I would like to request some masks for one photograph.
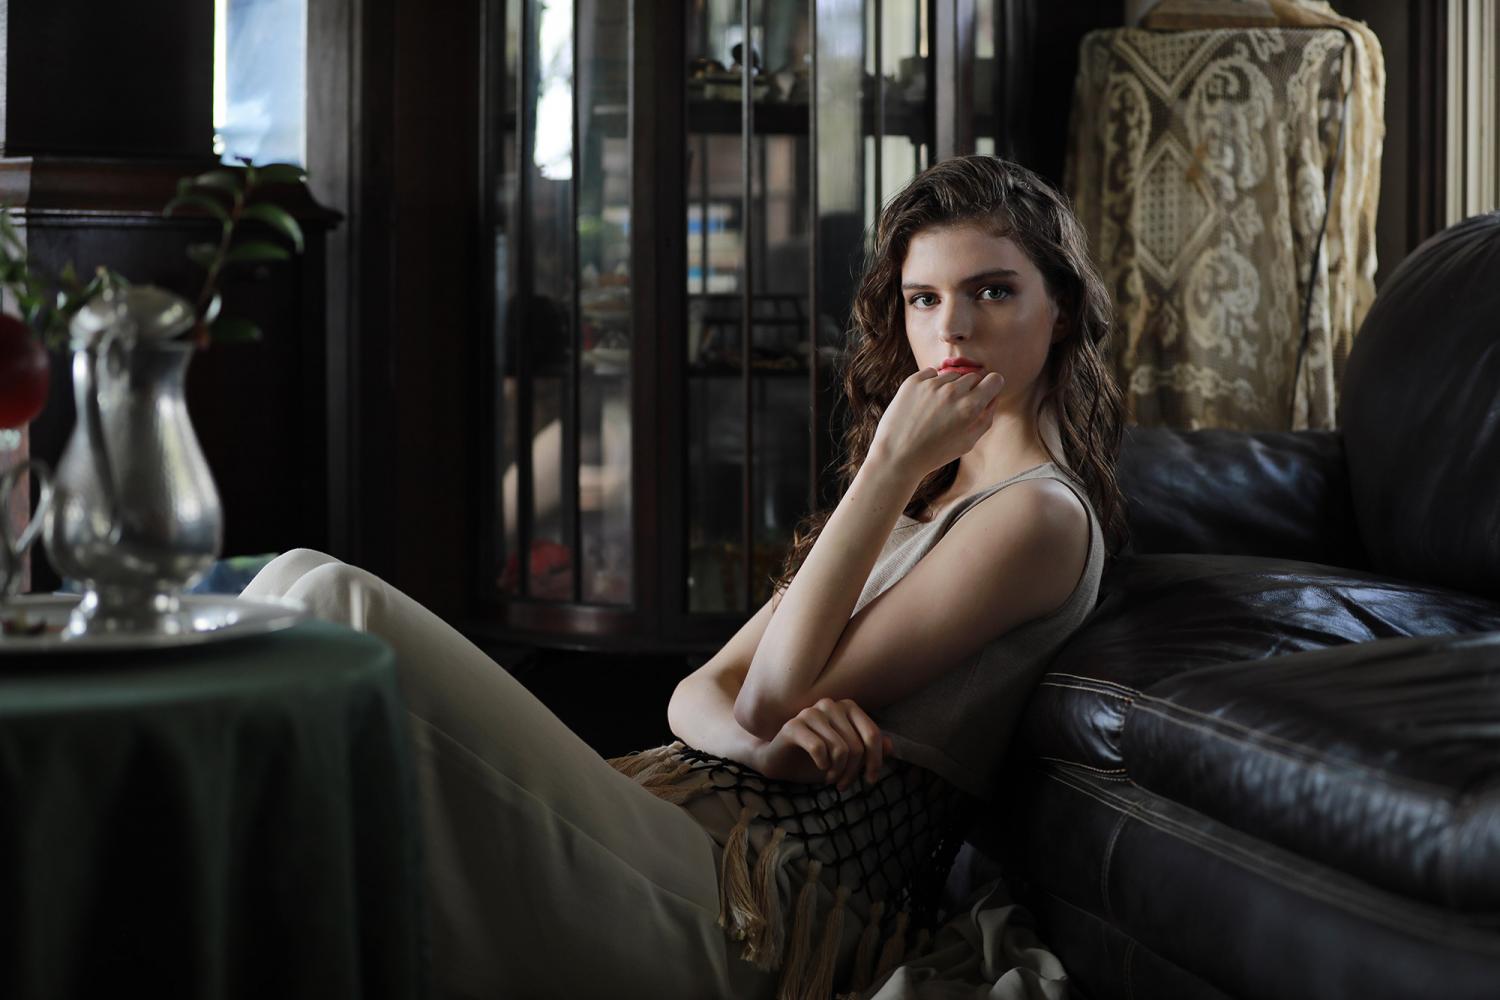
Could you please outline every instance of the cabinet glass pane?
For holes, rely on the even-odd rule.
[[[996,151],[997,118],[995,113],[997,105],[998,67],[995,50],[997,12],[998,0],[979,0],[975,7],[975,52],[973,88],[975,151],[982,154],[994,155]]]
[[[573,600],[576,559],[577,467],[575,420],[574,348],[576,314],[573,116],[574,94],[574,12],[571,0],[523,0],[519,46],[518,210],[517,227],[524,252],[513,253],[512,272],[517,290],[505,307],[505,326],[515,342],[507,348],[516,357],[514,450],[502,475],[503,516],[510,545],[502,573],[502,589],[545,600]]]
[[[502,211],[491,214],[494,277],[492,313],[494,376],[497,391],[492,403],[495,481],[486,496],[497,508],[498,526],[490,531],[492,583],[503,594],[514,594],[519,587],[518,524],[518,454],[520,381],[517,360],[519,311],[513,306],[516,286],[514,277],[520,237]],[[516,94],[519,70],[521,0],[507,0],[505,7],[505,31],[497,44],[501,76],[489,82],[497,91],[492,129],[497,138],[493,204],[506,207],[516,204],[519,179],[518,122]]]
[[[931,98],[932,68],[928,57],[926,3],[892,1],[866,4],[866,71],[863,97],[869,110],[865,115],[865,228],[874,226],[881,206],[927,165],[930,146],[928,106]]]
[[[852,300],[866,245],[882,204],[929,162],[932,145],[932,65],[929,46],[929,4],[908,0],[817,0],[817,206],[817,286],[820,413],[834,414],[830,403],[841,396],[831,361],[844,351]],[[832,457],[841,428],[825,417],[820,455]],[[826,471],[822,475],[822,505],[837,499],[828,489],[834,477]]]
[[[632,595],[631,421],[630,414],[632,355],[630,250],[629,243],[630,207],[629,50],[621,41],[629,37],[629,5],[615,0],[580,0],[578,55],[578,135],[577,226],[580,345],[579,527],[583,569],[581,597],[587,602],[630,603]]]
[[[708,0],[690,7],[686,34],[688,153],[686,310],[687,316],[687,605],[691,612],[735,611],[744,607],[743,537],[745,436],[741,333],[745,259],[742,84],[741,69],[735,57],[745,35],[739,0]]]
[[[708,1],[690,10],[688,112],[690,169],[688,215],[688,606],[693,612],[745,612],[766,600],[798,521],[807,511],[811,486],[809,376],[811,225],[810,123],[811,23],[807,0],[761,0],[750,5],[748,30],[739,0]],[[743,65],[747,59],[752,69],[752,133],[746,161],[743,133]],[[747,382],[752,423],[746,436]],[[749,344],[742,333],[749,313]]]
[[[810,352],[810,274],[812,214],[809,138],[810,106],[807,100],[811,29],[806,0],[767,0],[752,7],[761,64],[770,80],[765,87],[756,87],[751,164],[752,330],[751,372],[753,413],[752,543],[748,611],[770,598],[772,580],[782,565],[798,522],[808,512],[811,492],[809,360]]]

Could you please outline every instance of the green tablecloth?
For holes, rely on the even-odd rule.
[[[307,621],[281,633],[193,647],[125,653],[0,657],[0,998],[133,996],[215,998],[409,997],[424,993],[415,792],[403,710],[395,686],[393,653],[378,639],[327,623]]]

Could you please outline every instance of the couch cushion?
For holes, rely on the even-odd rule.
[[[1386,279],[1356,338],[1346,365],[1339,415],[1359,529],[1372,566],[1385,573],[1437,583],[1500,599],[1500,387],[1500,211],[1458,222],[1421,245]]]
[[[1209,553],[1255,555],[1361,568],[1367,565],[1355,523],[1341,436],[1337,431],[1257,432],[1207,429],[1194,431],[1133,426],[1126,429],[1117,469],[1120,487],[1127,499],[1132,553]]]
[[[1122,739],[1125,765],[1133,783],[1231,827],[1403,895],[1461,910],[1500,910],[1500,633],[1481,636],[1394,640],[1183,673],[1135,696]]]
[[[1406,583],[1370,573],[1301,562],[1245,556],[1199,555],[1152,555],[1121,559],[1106,576],[1097,610],[1054,659],[1026,708],[1020,733],[1023,747],[1038,755],[1111,773],[1125,769],[1119,743],[1127,709],[1137,696],[1163,680],[1195,669],[1392,637],[1442,635],[1500,630],[1500,604],[1435,586]]]

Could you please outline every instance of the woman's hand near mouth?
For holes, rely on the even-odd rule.
[[[999,373],[945,362],[944,370],[925,368],[906,378],[879,422],[868,456],[877,461],[895,463],[920,477],[968,453],[993,422],[996,401],[1006,381]]]

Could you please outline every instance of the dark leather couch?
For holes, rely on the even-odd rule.
[[[1346,364],[1338,432],[1130,431],[1120,466],[1133,532],[1132,549],[1109,570],[1096,612],[1051,665],[1026,712],[1001,808],[973,840],[983,853],[1004,858],[1011,885],[1030,907],[1081,993],[1091,998],[1500,998],[1500,212],[1459,223],[1421,246],[1384,284]]]

